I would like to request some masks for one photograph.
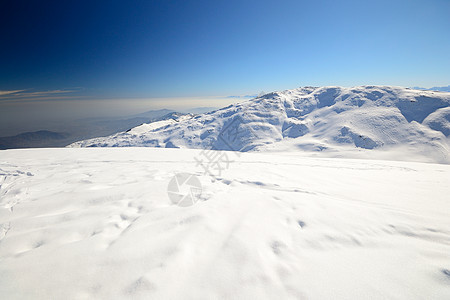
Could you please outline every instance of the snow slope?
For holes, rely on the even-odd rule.
[[[137,131],[119,133],[108,137],[91,139],[74,143],[70,147],[115,147],[129,146],[170,147],[247,151],[274,151],[299,150],[339,155],[349,152],[356,153],[367,153],[380,152],[389,158],[386,152],[394,153],[391,158],[411,160],[421,156],[421,160],[450,163],[449,151],[450,147],[450,93],[418,90],[398,87],[378,86],[363,86],[350,88],[338,87],[308,87],[272,93],[209,113],[184,118],[175,123],[155,128],[140,127]],[[374,149],[378,151],[364,151]]]
[[[450,184],[450,165],[403,162],[306,157],[298,153],[271,154],[226,152],[233,162],[218,176],[205,176],[203,170],[195,161],[205,153],[199,150],[140,148],[100,148],[78,149],[0,150],[0,299],[342,299],[450,299]],[[167,186],[174,175],[181,172],[195,173],[202,185],[201,200],[192,206],[182,207],[172,204],[167,193]]]

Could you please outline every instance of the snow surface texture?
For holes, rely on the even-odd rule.
[[[7,150],[0,153],[0,299],[356,299],[450,299],[450,165],[421,163],[305,157],[298,153],[273,154],[228,152],[234,160],[220,177],[203,176],[194,159],[202,153],[198,150],[137,148],[104,148]],[[167,186],[173,175],[187,171],[197,175],[203,185],[200,201],[189,207],[174,206],[167,195]]]
[[[185,116],[169,124],[165,121],[137,127],[131,131],[117,134],[107,137],[91,139],[74,143],[70,147],[121,147],[125,146],[210,149],[244,151],[296,151],[301,150],[329,156],[364,157],[450,163],[450,93],[430,91],[423,91],[398,87],[377,86],[347,87],[307,87],[268,94],[212,112],[194,116]]]

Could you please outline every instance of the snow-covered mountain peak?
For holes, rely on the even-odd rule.
[[[270,150],[275,151],[298,149],[313,151],[331,151],[340,150],[343,146],[347,149],[384,149],[396,146],[408,147],[427,152],[432,149],[438,152],[439,160],[448,160],[450,123],[450,93],[429,91],[423,91],[400,87],[380,86],[372,86],[344,87],[331,86],[327,87],[306,87],[270,93],[211,112],[199,115],[186,115],[163,122],[142,125],[130,131],[103,138],[99,138],[73,143],[71,147],[137,146],[191,148],[210,148],[219,150],[252,151]]]

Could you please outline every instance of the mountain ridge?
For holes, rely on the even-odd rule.
[[[400,87],[370,85],[354,87],[303,87],[295,89],[269,93],[256,98],[230,105],[218,110],[194,116],[185,116],[170,123],[153,124],[148,130],[138,130],[140,133],[120,133],[104,138],[98,138],[72,143],[69,147],[119,147],[123,146],[170,147],[243,151],[271,151],[293,149],[317,152],[330,151],[338,152],[342,147],[360,150],[382,149],[397,146],[405,146],[416,148],[422,152],[437,151],[440,161],[449,161],[450,106],[450,93],[418,90]]]

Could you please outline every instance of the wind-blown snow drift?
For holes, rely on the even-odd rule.
[[[210,148],[219,150],[254,151],[270,150],[277,151],[289,149],[343,153],[347,150],[373,149],[386,150],[401,147],[401,153],[412,152],[429,157],[432,161],[449,162],[450,107],[450,93],[416,90],[398,87],[376,86],[348,87],[308,87],[272,93],[244,102],[232,105],[216,111],[195,116],[184,116],[177,120],[164,121],[138,127],[130,131],[106,137],[87,140],[74,143],[70,147],[121,147],[128,146],[198,148]]]

